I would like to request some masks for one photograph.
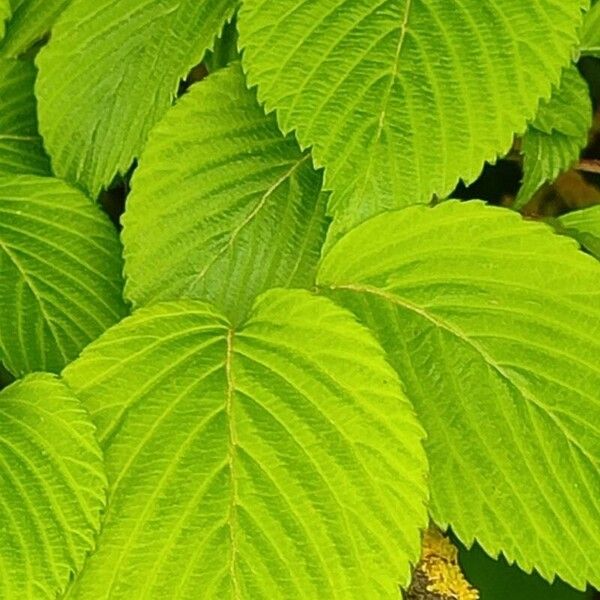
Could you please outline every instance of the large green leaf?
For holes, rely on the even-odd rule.
[[[600,205],[568,213],[559,218],[558,223],[567,233],[576,239],[583,247],[600,260]]]
[[[111,182],[116,174],[126,172],[142,148],[150,130],[172,103],[180,81],[194,64],[198,63],[237,4],[237,0],[163,0],[159,2],[148,0],[77,0],[69,5],[55,24],[50,42],[38,55],[39,76],[36,91],[39,101],[40,125],[56,174],[84,187],[94,196]]]
[[[560,86],[554,91],[550,100],[542,103],[535,119],[522,139],[522,152],[524,156],[524,179],[515,203],[515,208],[523,207],[542,185],[557,178],[560,173],[569,169],[579,158],[581,151],[587,144],[589,131],[592,125],[592,104],[588,85],[579,73],[576,67],[572,65],[564,71]]]
[[[36,103],[33,90],[36,73],[35,67],[31,62],[0,58],[0,175],[8,173],[28,173],[40,175],[45,175],[50,173],[49,161],[44,151],[41,138],[38,133],[36,110]]]
[[[23,53],[28,49],[46,33],[50,30],[53,23],[71,0],[25,0],[18,3],[14,10],[14,13],[5,37],[0,47],[0,55],[15,57]]]
[[[30,176],[0,177],[0,319],[0,359],[13,374],[17,375],[38,370],[58,371],[79,353],[81,349],[126,313],[122,298],[120,246],[114,228],[106,216],[83,195],[59,180]]]
[[[106,484],[101,455],[89,417],[71,391],[55,377],[47,374],[33,374],[0,392],[0,597],[7,600],[54,600],[66,586],[72,573],[80,569],[86,553],[94,547],[94,535],[100,524],[100,512],[104,505]]]
[[[250,83],[259,87],[259,96],[269,110],[276,109],[284,132],[296,129],[301,146],[313,145],[316,163],[326,167],[326,188],[334,190],[332,209],[338,219],[337,232],[385,209],[431,200],[433,193],[445,197],[461,177],[469,182],[479,176],[483,163],[510,149],[514,132],[524,132],[527,121],[534,116],[540,98],[549,96],[574,48],[581,19],[581,0],[414,0],[245,0],[239,17],[240,38]]]
[[[398,586],[410,579],[409,561],[417,560],[420,543],[419,529],[426,524],[425,458],[420,443],[422,431],[394,373],[371,334],[358,325],[350,313],[308,292],[279,290],[262,295],[242,330],[236,330],[209,305],[191,300],[157,304],[141,310],[106,333],[65,370],[65,376],[90,411],[104,449],[109,480],[109,501],[98,546],[68,598],[100,599],[183,598],[258,600],[398,599]]]
[[[313,169],[310,154],[300,152],[294,138],[281,136],[273,117],[265,117],[253,93],[247,90],[241,70],[237,66],[217,73],[193,88],[153,131],[132,182],[132,191],[124,218],[124,251],[127,280],[126,295],[137,305],[186,297],[210,300],[235,321],[243,317],[257,295],[272,287],[306,287],[314,284],[314,275],[326,229],[325,207],[327,196],[321,193],[321,175]]]
[[[577,587],[600,582],[600,263],[578,251],[572,239],[554,234],[545,224],[523,221],[517,213],[476,203],[450,201],[435,208],[415,207],[381,215],[356,228],[335,245],[322,263],[318,280],[320,288],[351,309],[374,330],[405,385],[428,434],[427,447],[431,466],[432,516],[443,528],[449,523],[467,545],[476,538],[491,555],[501,551],[527,571],[535,567],[546,579],[556,574]]]
[[[581,39],[580,46],[582,54],[600,57],[600,4],[596,3],[590,10],[585,17],[581,35]]]

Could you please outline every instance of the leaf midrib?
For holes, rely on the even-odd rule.
[[[266,190],[254,207],[244,219],[232,232],[228,240],[214,255],[207,263],[204,267],[191,281],[187,287],[187,294],[192,294],[194,289],[218,260],[222,256],[234,245],[237,239],[244,229],[250,225],[257,217],[266,205],[268,200],[277,190],[282,185],[308,160],[311,159],[311,153],[306,153],[302,157],[295,161],[289,169]]]
[[[232,595],[235,600],[241,600],[240,586],[236,576],[236,558],[238,553],[237,542],[237,512],[236,508],[239,496],[235,471],[235,462],[238,444],[238,439],[233,412],[233,404],[235,392],[235,382],[232,365],[233,361],[233,345],[235,334],[234,328],[228,328],[225,365],[227,385],[225,409],[228,425],[228,451],[227,460],[230,476],[231,486],[228,510],[228,522],[230,546],[229,574],[232,584]]]
[[[68,361],[67,355],[62,345],[60,337],[55,329],[53,321],[49,314],[47,313],[45,304],[37,288],[33,282],[29,277],[26,271],[19,260],[3,241],[0,238],[0,247],[20,274],[25,284],[29,287],[40,308],[41,313],[45,320],[56,343],[57,348],[62,356],[63,361]]]
[[[345,284],[330,284],[319,288],[334,291],[338,290],[373,295],[381,298],[393,304],[409,310],[421,316],[439,328],[447,331],[479,353],[486,363],[499,374],[501,378],[550,418],[564,435],[566,440],[574,447],[578,449],[594,467],[597,467],[596,462],[589,454],[571,435],[564,427],[561,420],[554,413],[527,390],[518,385],[508,374],[502,366],[479,344],[464,333],[461,329],[442,319],[430,313],[425,309],[404,298],[369,285]]]

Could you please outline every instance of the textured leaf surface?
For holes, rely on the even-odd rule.
[[[373,328],[404,383],[428,434],[433,518],[444,527],[448,522],[467,545],[476,537],[490,554],[504,553],[527,571],[534,567],[547,579],[556,574],[577,587],[600,582],[600,429],[600,264],[577,250],[572,240],[555,234],[544,224],[522,221],[518,214],[476,202],[464,204],[451,201],[434,208],[414,207],[373,218],[344,237],[325,258],[318,278],[321,286]]]
[[[579,158],[581,150],[587,145],[589,131],[592,125],[592,105],[588,86],[574,65],[564,71],[560,86],[555,89],[549,101],[542,103],[535,119],[522,139],[522,152],[524,156],[524,177],[514,208],[522,208],[544,183],[555,180],[559,174],[569,169]]]
[[[572,212],[563,216],[558,219],[560,226],[564,228],[568,234],[577,239],[582,246],[597,258],[600,259],[600,206],[594,206],[589,208]]]
[[[48,32],[57,18],[71,0],[24,0],[16,7],[5,38],[0,46],[0,55],[15,57],[23,53]]]
[[[0,359],[13,374],[17,375],[38,370],[57,372],[80,352],[82,348],[125,314],[125,307],[121,298],[121,270],[120,247],[115,230],[107,217],[84,196],[59,180],[29,176],[0,177],[0,319]]]
[[[321,175],[313,169],[310,154],[300,152],[293,136],[283,138],[273,116],[266,118],[253,93],[247,90],[241,70],[235,66],[212,76],[194,87],[153,131],[132,183],[133,191],[127,203],[123,236],[127,280],[126,295],[137,305],[186,297],[210,300],[236,321],[244,315],[257,295],[272,287],[305,287],[314,284],[314,274],[326,228],[325,207],[327,196],[321,193]]]
[[[582,54],[596,56],[600,57],[600,4],[596,3],[585,16],[584,23],[581,34],[581,41],[580,45]]]
[[[89,408],[105,452],[110,489],[108,506],[97,549],[68,597],[88,599],[186,598],[268,600],[398,598],[398,585],[409,580],[409,560],[417,559],[420,543],[419,528],[426,524],[424,473],[426,466],[420,443],[422,434],[396,376],[371,334],[354,322],[352,315],[325,299],[300,291],[275,291],[261,297],[243,330],[232,331],[227,321],[206,304],[191,300],[153,305],[139,311],[106,333],[65,370],[66,379]]]
[[[561,68],[569,62],[581,19],[581,0],[413,0],[277,0],[244,0],[239,21],[245,63],[251,85],[259,84],[259,97],[270,110],[275,108],[284,131],[296,129],[301,146],[313,145],[316,164],[326,166],[326,188],[335,190],[332,207],[341,230],[387,208],[428,201],[434,193],[444,197],[453,189],[459,177],[471,182],[480,172],[483,162],[509,150],[514,132],[523,132],[527,121],[533,117],[541,97],[549,97],[552,84],[558,84]]]
[[[94,196],[111,182],[116,174],[126,172],[144,145],[149,131],[172,103],[180,81],[193,65],[197,64],[234,9],[237,0],[163,0],[159,2],[148,0],[79,0],[70,4],[54,26],[50,43],[37,56],[40,72],[36,89],[38,99],[41,130],[57,174],[84,187]]]
[[[10,600],[54,600],[67,584],[71,573],[81,568],[85,555],[94,545],[94,535],[100,525],[100,511],[104,505],[106,484],[101,453],[94,436],[94,429],[89,417],[71,391],[55,377],[47,374],[33,374],[0,392],[0,544],[0,597]]]
[[[38,133],[36,110],[36,103],[33,90],[36,73],[34,65],[30,62],[0,58],[0,175],[8,173],[28,173],[40,175],[49,174],[50,168],[49,161],[44,151],[41,138]]]

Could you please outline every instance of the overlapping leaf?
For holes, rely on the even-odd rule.
[[[576,239],[583,247],[600,260],[600,205],[568,213],[558,219],[561,228],[565,229],[567,233]]]
[[[66,586],[72,573],[81,568],[85,555],[94,545],[94,534],[99,529],[100,511],[104,505],[106,483],[100,451],[94,436],[94,429],[89,417],[71,391],[51,375],[33,374],[0,392],[0,538],[0,597],[7,600],[54,600]]]
[[[540,577],[536,573],[526,574],[516,566],[507,564],[503,557],[492,558],[476,545],[468,550],[461,546],[459,556],[460,563],[468,580],[476,587],[482,600],[505,600],[509,598],[513,600],[594,600],[595,592],[591,589],[586,593],[580,592],[558,580],[551,584]]]
[[[314,274],[326,228],[325,208],[326,195],[321,193],[321,175],[313,169],[310,154],[300,152],[293,136],[282,137],[273,117],[265,117],[253,93],[247,90],[241,70],[236,65],[195,86],[153,131],[132,182],[133,192],[128,200],[124,223],[125,266],[127,277],[126,295],[137,305],[162,300],[188,297],[211,300],[236,321],[242,317],[258,294],[272,287],[305,287],[314,284]]]
[[[36,103],[33,90],[36,73],[35,67],[31,62],[0,58],[0,175],[8,173],[29,173],[39,175],[49,174],[50,168],[49,161],[44,151],[41,138],[38,133],[36,110]]]
[[[109,502],[97,548],[68,597],[87,600],[152,598],[259,599],[398,599],[398,586],[410,578],[409,561],[418,557],[420,543],[419,528],[426,524],[424,472],[427,467],[420,443],[422,433],[397,378],[371,334],[358,325],[350,313],[308,292],[279,290],[261,296],[244,328],[236,330],[209,305],[191,300],[157,304],[141,310],[106,333],[65,370],[65,376],[90,411],[104,449],[109,480]]]
[[[581,34],[580,48],[583,55],[600,56],[600,4],[596,3],[589,11],[585,18]]]
[[[492,556],[501,551],[527,571],[534,567],[547,579],[555,574],[581,589],[587,581],[600,585],[600,429],[600,264],[578,250],[571,239],[553,234],[546,225],[522,221],[518,214],[479,203],[446,202],[435,208],[415,207],[375,217],[347,234],[325,257],[318,279],[321,289],[352,310],[375,331],[405,385],[428,434],[427,446],[431,468],[432,515],[440,525],[450,524],[466,544],[477,538]]]
[[[461,177],[470,182],[480,173],[483,162],[509,150],[514,132],[523,132],[527,121],[533,117],[540,98],[549,96],[574,48],[581,19],[581,0],[427,0],[277,0],[245,0],[239,17],[240,38],[251,85],[258,85],[259,97],[269,110],[276,109],[283,131],[296,130],[301,146],[312,145],[317,164],[326,167],[326,188],[334,190],[332,209],[337,219],[336,232],[383,210],[430,200],[433,194],[446,196]]]
[[[0,177],[0,319],[0,359],[13,374],[18,375],[39,370],[58,371],[79,353],[81,349],[124,315],[125,309],[121,295],[121,270],[120,247],[115,230],[105,215],[78,191],[55,179],[30,176]]]
[[[14,3],[14,12],[5,38],[0,45],[0,55],[4,56],[15,57],[23,53],[47,33],[54,22],[71,0],[22,0]]]
[[[173,101],[180,81],[201,58],[234,10],[237,0],[164,0],[160,2],[149,0],[79,0],[70,4],[54,26],[50,43],[39,53],[38,64],[40,71],[36,91],[39,102],[40,125],[56,174],[84,187],[94,196],[111,182],[116,174],[126,172],[141,150],[151,128],[162,116]]]
[[[535,119],[522,139],[522,152],[524,156],[524,179],[515,203],[515,208],[521,208],[544,183],[552,181],[578,161],[581,151],[587,144],[589,131],[592,124],[592,105],[588,86],[574,65],[564,71],[560,86],[554,91],[550,100],[542,103]]]

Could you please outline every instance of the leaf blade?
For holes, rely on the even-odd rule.
[[[524,157],[524,177],[514,205],[515,210],[521,208],[528,202],[544,183],[554,181],[561,173],[566,171],[579,160],[580,153],[587,144],[589,131],[591,129],[593,112],[591,98],[587,84],[573,64],[563,74],[559,87],[555,89],[549,101],[542,103],[535,119],[523,137],[521,150]]]
[[[558,222],[561,227],[565,229],[567,234],[575,238],[583,247],[600,260],[600,206],[594,206],[588,208],[575,211],[559,217]]]
[[[86,554],[94,547],[94,535],[100,528],[100,511],[104,507],[106,483],[101,454],[94,436],[94,430],[88,416],[72,393],[55,377],[45,374],[33,374],[0,392],[0,460],[3,464],[0,503],[3,526],[0,531],[0,552],[2,556],[3,575],[0,579],[0,591],[3,597],[28,599],[53,598],[64,590],[72,573],[80,569]]]
[[[16,57],[22,54],[47,33],[60,14],[71,0],[25,0],[14,7],[13,15],[5,37],[0,45],[0,56]]]
[[[0,58],[0,175],[12,173],[21,174],[50,175],[50,165],[38,132],[36,112],[36,103],[33,90],[36,73],[34,65],[30,62]]]
[[[233,66],[194,86],[153,132],[132,181],[132,191],[123,220],[123,233],[127,297],[137,306],[159,301],[189,298],[211,301],[235,321],[242,319],[257,296],[271,287],[312,287],[327,224],[325,214],[326,194],[321,193],[321,174],[314,171],[309,153],[300,151],[294,138],[281,136],[273,117],[265,117],[252,92],[248,92],[240,66]]]
[[[179,82],[193,66],[198,63],[236,7],[236,0],[218,0],[214,2],[204,2],[170,0],[159,4],[134,0],[115,3],[110,0],[72,2],[61,15],[54,27],[51,41],[38,55],[37,62],[40,72],[36,86],[39,108],[40,127],[57,175],[83,187],[94,197],[113,180],[114,176],[126,172],[143,147],[150,129],[164,114],[175,98]]]
[[[104,336],[65,371],[65,376],[90,409],[106,454],[111,498],[99,547],[72,592],[74,598],[135,598],[168,593],[184,598],[200,586],[206,599],[235,595],[241,598],[320,598],[326,589],[332,598],[397,597],[397,584],[408,582],[410,561],[419,555],[419,527],[425,525],[423,474],[424,458],[419,448],[420,430],[392,372],[372,337],[339,308],[306,292],[278,291],[261,296],[248,323],[237,332],[208,305],[193,300],[159,304],[140,310]],[[174,460],[156,469],[148,460],[160,446],[171,457],[169,437],[178,449]],[[121,379],[119,372],[131,374],[128,389],[115,395],[110,380]],[[149,377],[145,369],[160,356],[164,367]],[[176,435],[172,425],[187,414],[187,422]],[[109,407],[105,402],[106,394],[114,394]],[[131,443],[137,448],[137,456],[127,449]],[[140,468],[149,476],[140,482]],[[154,526],[167,528],[158,536]]]
[[[580,0],[544,2],[515,0],[499,8],[494,1],[400,0],[330,0],[320,3],[285,0],[273,7],[267,0],[245,0],[239,16],[240,38],[250,85],[258,85],[258,94],[269,112],[276,109],[282,131],[295,130],[302,147],[312,146],[316,164],[326,168],[326,189],[333,191],[331,210],[337,219],[336,230],[340,233],[380,211],[429,201],[434,194],[445,198],[461,178],[470,183],[478,176],[485,160],[490,161],[509,150],[514,133],[523,131],[535,112],[540,98],[549,96],[551,85],[558,83],[561,68],[569,62],[581,17]]]
[[[518,215],[478,203],[446,202],[433,209],[416,207],[375,217],[343,238],[324,259],[318,279],[320,285],[373,329],[401,377],[429,436],[426,445],[431,468],[432,515],[443,528],[450,524],[466,545],[477,539],[491,556],[502,552],[528,572],[535,567],[546,579],[558,575],[578,588],[597,579],[598,566],[594,551],[587,551],[597,543],[600,518],[594,499],[600,487],[597,465],[600,458],[596,425],[600,408],[597,395],[600,373],[595,357],[600,355],[596,331],[600,309],[600,271],[593,259],[575,251],[572,241],[555,235],[544,225],[522,222]]]
[[[91,341],[127,313],[121,297],[122,288],[120,249],[115,229],[104,214],[79,192],[56,179],[30,176],[0,177],[0,262],[1,266],[0,291],[4,301],[0,309],[0,355],[6,367],[17,376],[39,370],[58,372]]]

